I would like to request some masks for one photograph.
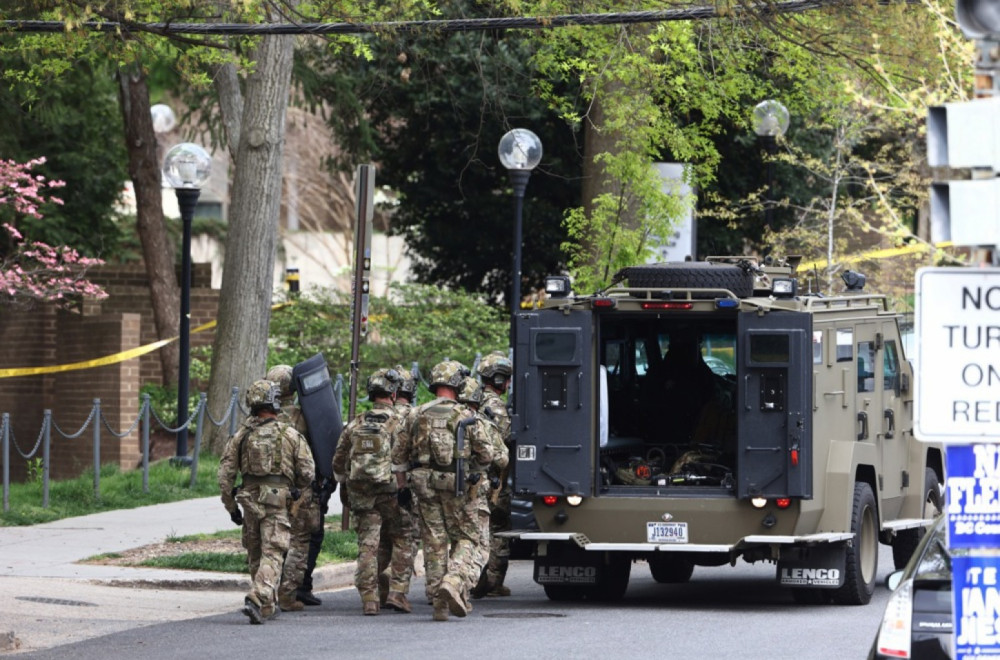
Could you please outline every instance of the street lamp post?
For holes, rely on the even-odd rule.
[[[511,327],[510,331],[511,347],[515,346],[516,315],[521,301],[521,281],[522,213],[524,192],[532,171],[540,162],[542,154],[542,145],[539,137],[530,130],[517,128],[505,133],[499,143],[498,152],[501,163],[508,171],[514,193],[514,219],[511,306]]]
[[[765,100],[755,106],[753,110],[752,119],[753,130],[764,144],[768,154],[767,167],[766,171],[765,224],[769,227],[773,226],[775,166],[774,156],[776,152],[776,138],[784,135],[788,128],[790,116],[786,107],[777,100]]]
[[[190,347],[189,339],[190,323],[191,251],[191,226],[201,187],[208,180],[211,169],[211,158],[201,146],[191,143],[181,143],[171,148],[164,157],[163,174],[167,181],[175,190],[183,226],[180,318],[179,331],[179,357],[177,417],[180,428],[177,433],[177,452],[173,461],[184,464],[189,461],[187,445],[188,426],[184,423],[188,418],[188,402]]]

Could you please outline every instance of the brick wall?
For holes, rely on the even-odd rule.
[[[157,342],[146,275],[142,265],[104,266],[90,271],[90,279],[104,286],[110,297],[102,301],[86,301],[82,313],[62,311],[44,304],[29,310],[4,309],[0,315],[0,366],[7,368],[63,365],[87,361]],[[40,375],[0,378],[0,413],[9,413],[14,437],[22,452],[30,454],[39,436],[45,409],[52,410],[52,419],[62,432],[72,435],[79,431],[94,407],[94,399],[100,399],[103,418],[115,432],[120,433],[131,427],[139,411],[139,390],[143,383],[163,384],[158,353],[154,351],[135,359],[109,365]],[[78,438],[67,439],[54,429],[51,435],[51,477],[57,478],[75,477],[93,466],[94,419]],[[141,463],[140,426],[123,438],[115,437],[102,422],[100,428],[100,464],[114,463],[127,470]],[[211,265],[195,264],[192,270],[191,310],[193,328],[216,317],[219,291],[210,289]],[[10,451],[11,479],[20,480],[26,476],[26,463],[12,443]],[[191,335],[191,347],[211,345],[215,333],[211,330]]]

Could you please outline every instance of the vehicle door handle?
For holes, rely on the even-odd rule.
[[[884,409],[884,417],[887,422],[887,429],[885,433],[885,438],[890,439],[894,438],[894,411],[891,409]]]
[[[867,439],[869,435],[868,426],[868,416],[866,412],[863,411],[858,413],[857,419],[861,424],[861,432],[857,436],[857,440],[859,441]]]

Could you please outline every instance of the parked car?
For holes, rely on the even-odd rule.
[[[946,520],[942,514],[935,521],[903,570],[892,573],[888,579],[888,584],[893,590],[877,634],[869,654],[869,659],[902,658],[917,660],[949,659],[954,657],[952,645],[952,579],[951,556],[948,550]]]

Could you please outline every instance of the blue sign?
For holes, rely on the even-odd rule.
[[[1000,556],[953,556],[951,560],[953,580],[953,599],[955,656],[956,660],[986,656],[1000,656],[1000,619]]]
[[[983,443],[974,445],[950,445],[946,447],[946,455],[948,476],[946,482],[946,510],[948,529],[948,544],[950,549],[1000,548],[1000,445]]]

